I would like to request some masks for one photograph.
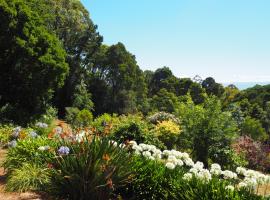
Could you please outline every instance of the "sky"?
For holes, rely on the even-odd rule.
[[[148,69],[153,70],[167,65],[177,77],[193,77],[199,74],[202,78],[213,77],[219,82],[261,82],[270,81],[270,0],[80,0],[90,13],[90,17],[98,27],[98,31],[104,38],[104,43],[110,45],[120,42],[124,43],[128,51],[135,55],[139,66],[144,70]]]

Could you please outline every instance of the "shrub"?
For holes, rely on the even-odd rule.
[[[21,167],[23,164],[28,163],[32,164],[43,165],[47,163],[54,157],[54,153],[52,151],[55,147],[57,145],[57,141],[54,141],[44,137],[39,137],[34,139],[32,138],[27,138],[23,140],[19,140],[14,148],[10,148],[7,154],[6,160],[5,161],[3,165],[6,170],[8,170],[9,175],[13,170],[14,170]],[[40,148],[43,147],[45,148]]]
[[[0,146],[3,146],[9,142],[11,134],[12,134],[14,127],[13,125],[0,125]]]
[[[159,122],[153,130],[155,135],[157,136],[160,141],[164,143],[167,148],[172,149],[176,144],[176,143],[181,131],[179,126],[172,121],[173,120],[167,120],[169,121],[165,121]]]
[[[180,120],[174,115],[169,113],[163,112],[160,112],[156,113],[152,115],[147,118],[150,122],[154,124],[158,124],[158,122],[166,121],[170,120],[176,124],[180,124]]]
[[[270,167],[270,159],[268,155],[269,155],[269,146],[253,140],[253,139],[248,136],[241,136],[232,146],[237,153],[241,155],[242,153],[248,162],[248,167],[250,168],[259,170],[264,171],[269,171]]]
[[[268,136],[265,130],[262,126],[262,125],[259,120],[254,119],[249,117],[246,117],[244,121],[241,125],[241,129],[242,135],[247,135],[251,137],[252,139],[257,140],[264,141],[268,139]]]
[[[16,169],[9,175],[7,183],[6,188],[9,191],[16,191],[20,192],[31,191],[43,191],[47,188],[50,183],[50,170],[44,166],[40,166],[34,163],[30,164],[31,163],[24,163],[20,168]]]
[[[230,184],[225,180],[221,180],[217,178],[212,178],[209,182],[205,182],[197,179],[193,177],[189,180],[184,179],[184,173],[188,171],[183,167],[177,167],[173,170],[166,167],[162,162],[154,161],[145,158],[139,157],[135,157],[133,161],[133,165],[132,169],[135,174],[133,181],[124,189],[118,192],[122,195],[123,199],[161,199],[184,200],[210,199],[221,200],[238,200],[243,199],[247,200],[251,199],[256,200],[260,200],[264,198],[253,194],[246,190],[237,190],[231,191],[226,188]]]
[[[127,116],[121,116],[119,119],[119,123],[115,125],[112,131],[112,136],[113,140],[120,142],[130,141],[133,140],[139,143],[144,143],[153,144],[159,147],[160,148],[164,148],[164,144],[160,141],[158,139],[154,134],[150,132],[150,126],[147,122],[143,120],[141,116],[137,115],[129,115]]]
[[[54,171],[52,177],[52,185],[51,192],[58,197],[68,199],[108,199],[113,195],[113,191],[115,190],[120,186],[125,184],[130,178],[130,156],[127,151],[114,145],[114,143],[105,138],[98,139],[93,137],[92,141],[86,139],[81,143],[77,143],[72,145],[68,143],[64,143],[62,148],[57,152],[62,153],[56,159],[54,163]]]
[[[99,116],[93,121],[92,125],[96,130],[99,133],[103,133],[108,134],[112,131],[111,130],[115,125],[120,123],[119,119],[116,115],[112,115],[105,113]]]
[[[72,125],[74,127],[89,127],[93,120],[93,116],[91,112],[90,111],[85,109],[81,110],[75,107],[68,107],[70,108],[66,108],[66,121]]]

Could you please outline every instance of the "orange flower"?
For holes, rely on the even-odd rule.
[[[104,154],[102,158],[104,159],[102,160],[109,161],[110,160],[110,156],[108,154]]]

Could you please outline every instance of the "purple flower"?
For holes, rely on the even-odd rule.
[[[21,132],[21,127],[17,127],[13,130],[12,135],[12,137],[15,138],[15,139],[19,137],[19,133]]]
[[[65,146],[61,146],[58,150],[59,155],[68,155],[70,151],[69,147]]]
[[[35,138],[38,136],[36,132],[32,131],[29,133],[29,135],[30,137]]]

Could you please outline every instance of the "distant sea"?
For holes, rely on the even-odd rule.
[[[225,86],[227,86],[231,84],[234,84],[238,89],[243,90],[254,86],[258,84],[259,85],[265,85],[270,84],[270,80],[269,82],[239,82],[225,83],[221,83]]]

